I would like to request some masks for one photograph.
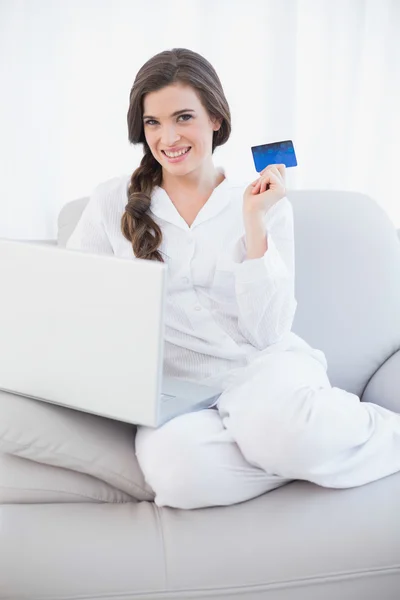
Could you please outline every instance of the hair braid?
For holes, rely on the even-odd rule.
[[[158,249],[162,240],[162,233],[160,228],[156,222],[152,219],[148,212],[151,202],[151,194],[153,187],[161,184],[161,166],[154,158],[148,149],[144,155],[139,166],[132,175],[128,191],[128,202],[125,208],[125,212],[121,221],[121,226],[122,232],[126,239],[132,242],[133,251],[136,257],[151,260],[157,260],[164,263],[161,254]]]

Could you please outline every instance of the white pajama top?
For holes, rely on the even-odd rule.
[[[164,189],[158,186],[153,190],[150,209],[153,218],[161,228],[163,240],[159,249],[168,267],[165,315],[164,374],[188,380],[224,386],[229,382],[229,374],[241,369],[262,354],[294,347],[313,352],[309,345],[291,331],[296,309],[293,210],[287,197],[280,200],[267,212],[264,219],[268,248],[263,257],[246,260],[246,243],[242,212],[244,190],[248,184],[234,184],[227,178],[216,187],[190,227],[180,215]],[[75,229],[67,242],[66,248],[135,259],[131,243],[121,233],[121,218],[125,210],[130,174],[102,182],[94,190]]]

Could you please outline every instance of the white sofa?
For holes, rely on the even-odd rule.
[[[218,600],[359,600],[400,600],[400,473],[358,488],[343,490],[327,489],[299,480],[248,502],[235,506],[187,511],[157,508],[135,462],[133,449],[134,429],[130,426],[83,414],[0,392],[0,600]],[[358,394],[365,401],[372,401],[400,413],[400,244],[395,227],[384,212],[373,200],[362,194],[327,191],[293,191],[288,194],[294,209],[296,248],[296,293],[298,304],[293,330],[327,355],[331,384]],[[83,198],[65,205],[59,216],[58,244],[64,247],[88,199]]]

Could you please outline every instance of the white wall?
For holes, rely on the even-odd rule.
[[[288,170],[288,187],[346,189],[370,193],[400,228],[400,208],[397,171],[400,154],[400,2],[388,0],[246,0],[161,0],[1,0],[0,7],[0,237],[45,239],[56,237],[56,218],[64,202],[89,193],[99,182],[119,174],[132,172],[137,166],[143,151],[128,144],[126,118],[130,89],[138,68],[155,53],[171,47],[188,47],[204,55],[214,65],[220,77],[232,110],[233,130],[229,143],[215,152],[215,161],[249,182],[256,177],[250,149],[252,145],[293,138],[300,166]]]

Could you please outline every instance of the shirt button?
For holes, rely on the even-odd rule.
[[[194,308],[194,310],[199,311],[203,310],[202,309],[202,307],[198,305],[197,304]]]
[[[183,277],[182,280],[182,282],[187,283],[189,283],[189,278],[187,277]]]

